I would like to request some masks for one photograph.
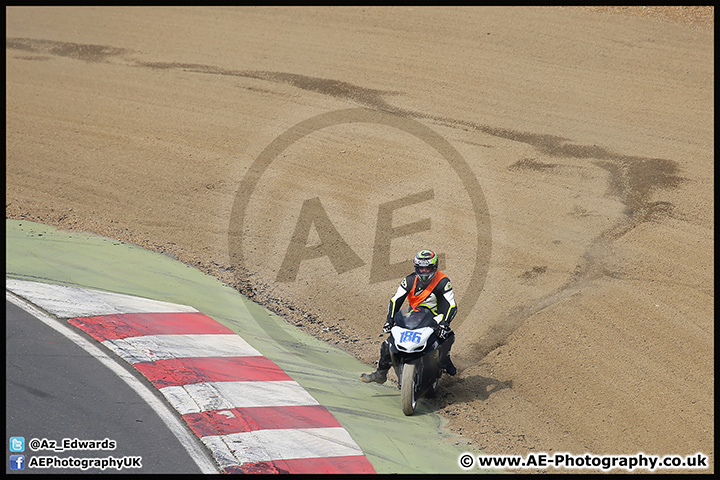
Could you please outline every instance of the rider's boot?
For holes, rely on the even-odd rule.
[[[453,376],[457,374],[457,369],[448,355],[447,359],[446,357],[446,362],[443,367],[446,372],[450,375]]]
[[[454,332],[450,332],[450,334],[445,341],[441,343],[440,350],[440,357],[439,361],[441,369],[448,373],[449,375],[453,376],[457,374],[457,369],[453,363],[450,357],[450,351],[451,347],[454,342],[455,338]]]
[[[361,380],[366,383],[376,382],[381,384],[386,383],[388,370],[381,370],[379,369],[374,372],[367,374],[363,373],[361,376]]]
[[[457,369],[453,363],[450,357],[450,352],[442,352],[440,358],[440,366],[441,370],[446,371],[449,375],[453,376],[457,374]]]
[[[381,343],[380,353],[380,357],[377,364],[377,368],[375,372],[368,374],[361,374],[361,380],[366,383],[376,382],[382,384],[386,382],[387,378],[387,374],[391,366],[391,357],[389,345],[389,339]]]

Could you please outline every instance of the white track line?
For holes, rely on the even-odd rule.
[[[195,308],[190,306],[170,303],[157,300],[122,294],[72,286],[50,284],[6,278],[6,290],[10,290],[19,297],[34,299],[33,303],[46,311],[59,318],[91,317],[116,314],[139,313],[198,312]]]
[[[262,356],[259,352],[248,344],[244,339],[234,334],[217,334],[183,335],[165,334],[167,335],[150,335],[111,340],[106,340],[102,343],[128,362],[132,364],[142,362],[179,358],[206,357],[211,352],[213,357]]]
[[[209,436],[202,439],[213,452],[225,452],[219,458],[236,459],[242,464],[287,459],[287,452],[293,452],[292,459],[335,457],[365,455],[352,439],[346,430],[340,427],[325,428],[261,430],[218,436]]]
[[[302,387],[295,381],[260,381],[222,382],[208,382],[178,386],[166,387],[159,389],[177,411],[182,415],[201,412],[237,408],[318,405],[317,401]]]

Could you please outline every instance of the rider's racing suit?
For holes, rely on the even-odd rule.
[[[410,274],[402,280],[395,294],[390,301],[384,331],[388,331],[394,323],[394,318],[406,299],[412,308],[427,307],[432,311],[440,325],[446,327],[449,331],[440,347],[440,364],[443,369],[449,358],[450,349],[454,341],[454,332],[449,330],[449,326],[457,311],[453,290],[449,278],[439,270],[428,285],[424,288],[420,285],[419,279],[415,273]],[[390,336],[381,344],[378,371],[386,371],[391,367],[390,346]]]

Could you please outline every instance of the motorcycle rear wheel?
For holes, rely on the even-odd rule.
[[[401,409],[406,416],[413,415],[414,413],[417,402],[416,393],[416,363],[408,363],[403,366],[401,384]]]

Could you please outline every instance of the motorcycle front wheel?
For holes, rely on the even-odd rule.
[[[404,414],[408,416],[414,414],[415,408],[417,403],[416,392],[417,381],[416,374],[416,369],[417,367],[415,363],[406,363],[403,367],[402,371],[401,388],[401,407]]]

